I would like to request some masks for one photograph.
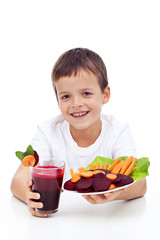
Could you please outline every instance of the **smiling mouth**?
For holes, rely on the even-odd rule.
[[[71,113],[72,116],[76,118],[82,117],[86,116],[89,112],[90,111],[84,111],[86,112],[73,113]]]

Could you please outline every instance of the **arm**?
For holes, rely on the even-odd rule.
[[[28,167],[23,166],[22,162],[21,164],[14,175],[12,179],[11,186],[11,191],[15,197],[27,204],[28,204],[28,208],[31,214],[38,217],[47,217],[47,215],[45,214],[40,213],[36,212],[35,208],[42,208],[44,203],[38,202],[33,201],[36,200],[40,198],[40,194],[38,193],[32,192],[32,187],[33,183],[31,179],[30,170]]]
[[[142,180],[135,182],[134,184],[127,188],[117,191],[104,194],[96,195],[84,195],[83,197],[89,202],[93,204],[107,203],[108,202],[116,200],[128,200],[133,199],[144,196],[146,192],[146,179],[142,179]]]
[[[16,197],[22,201],[26,203],[27,203],[27,193],[29,190],[26,184],[27,181],[30,180],[31,180],[30,170],[27,166],[26,168],[21,162],[21,164],[18,168],[12,179],[11,186],[11,191],[15,197]]]

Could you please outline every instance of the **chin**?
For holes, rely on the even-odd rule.
[[[84,125],[86,126],[82,125],[74,125],[70,124],[72,127],[73,128],[76,130],[81,131],[87,130],[89,126],[87,125],[88,126]]]

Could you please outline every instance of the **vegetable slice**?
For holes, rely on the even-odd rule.
[[[120,172],[120,174],[124,174],[124,173],[132,162],[133,158],[133,156],[129,156],[131,157],[127,158]]]
[[[109,166],[108,170],[112,171],[113,168],[120,162],[120,158],[119,158],[115,159],[115,160],[112,165]]]
[[[121,169],[124,164],[124,161],[120,161],[112,170],[111,173],[119,174],[117,173],[119,173]]]
[[[74,172],[72,167],[70,170],[71,177],[75,176],[74,175]]]
[[[109,165],[108,161],[107,163],[104,164],[103,169],[107,169]]]
[[[130,175],[136,163],[137,159],[138,158],[134,158],[133,162],[132,162],[128,168],[124,173],[124,175]]]
[[[93,173],[94,175],[99,173],[103,173],[105,176],[105,172],[102,170],[96,169],[98,170],[94,170]]]
[[[90,165],[90,170],[94,170],[94,164],[92,162]]]
[[[112,190],[113,189],[117,187],[113,184],[111,184],[108,190]]]
[[[78,167],[79,174],[80,174],[85,171],[86,171],[85,168],[81,167],[79,169]]]
[[[79,180],[80,180],[81,177],[80,176],[77,172],[75,172],[73,178],[72,176],[71,181],[75,183],[76,182]]]
[[[98,161],[96,164],[96,168],[94,169],[99,169],[99,167],[100,163]]]
[[[35,165],[36,160],[34,156],[32,155],[28,155],[26,156],[22,159],[22,161],[23,165],[29,167],[30,165],[33,166]]]
[[[117,175],[115,174],[107,174],[106,177],[111,180],[115,180],[117,177]]]
[[[87,177],[88,178],[93,176],[93,172],[91,171],[85,171],[80,174],[82,177]]]

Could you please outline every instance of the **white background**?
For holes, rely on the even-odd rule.
[[[159,31],[160,16],[159,1],[154,0],[150,1],[136,0],[132,1],[126,0],[116,1],[98,0],[83,0],[79,1],[73,0],[60,0],[54,1],[30,0],[26,1],[22,0],[6,0],[0,2],[0,105],[1,119],[0,130],[1,152],[0,156],[1,174],[1,184],[4,194],[4,199],[8,192],[11,179],[19,164],[19,160],[15,156],[15,150],[25,151],[36,130],[37,125],[43,121],[59,113],[50,78],[52,68],[56,60],[64,51],[76,47],[86,47],[98,53],[105,62],[108,72],[109,84],[111,88],[111,98],[109,103],[103,107],[103,112],[115,115],[121,121],[129,122],[136,144],[138,152],[138,157],[146,156],[150,158],[150,176],[148,179],[148,190],[155,191],[159,188],[158,179],[160,164],[159,143],[160,129],[159,124],[160,120],[159,109],[160,95],[159,97],[160,63],[160,38]]]

